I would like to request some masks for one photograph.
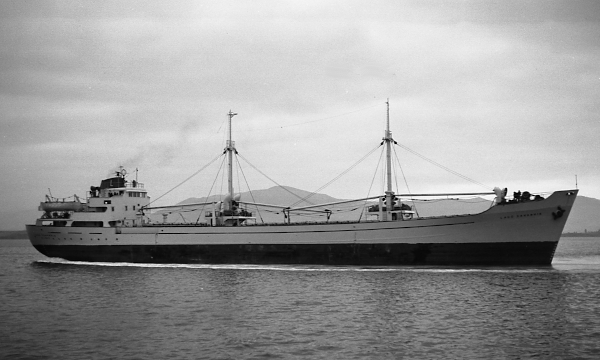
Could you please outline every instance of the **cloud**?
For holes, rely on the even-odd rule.
[[[385,100],[390,97],[392,127],[397,141],[461,173],[485,183],[504,181],[510,187],[525,183],[563,187],[576,172],[584,179],[600,180],[595,164],[600,153],[594,135],[600,133],[598,94],[600,66],[598,6],[595,1],[518,1],[484,2],[471,0],[458,2],[382,1],[368,2],[178,2],[104,1],[100,3],[79,2],[7,2],[0,4],[0,150],[6,173],[26,171],[25,192],[6,190],[3,194],[9,206],[23,206],[22,198],[34,199],[49,186],[68,193],[90,187],[115,166],[139,167],[156,197],[222,152],[227,110],[240,113],[234,122],[234,135],[241,153],[263,171],[287,185],[314,191],[379,144],[385,119]],[[462,186],[407,154],[401,154],[407,170],[421,177],[412,190]],[[362,196],[348,182],[334,195],[341,197]],[[212,179],[201,178],[185,190],[196,191],[212,183]],[[357,170],[356,179],[372,179],[373,169]],[[173,193],[169,200],[177,201],[195,194]],[[5,189],[14,189],[7,174],[0,181]]]

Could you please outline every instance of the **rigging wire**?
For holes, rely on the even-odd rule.
[[[245,161],[254,169],[281,188],[300,199],[290,206],[290,208],[304,201],[312,205],[308,199],[327,187],[346,174],[362,162],[380,147],[384,144],[382,143],[372,150],[366,155],[351,166],[321,187],[304,197],[300,196],[281,185],[261,171],[240,154],[239,157]],[[481,183],[457,172],[411,149],[405,145],[395,142],[395,144],[416,156],[438,167],[467,181],[489,189],[491,187]],[[224,154],[220,154],[207,164],[177,185],[152,201],[147,206],[151,205],[176,189],[204,170]],[[329,117],[278,127],[277,128],[296,126],[322,121],[347,115],[365,110],[380,105],[374,105],[357,110]],[[411,194],[407,180],[395,148],[394,149],[394,154],[409,193]],[[240,189],[240,178],[239,174],[240,170],[248,187],[248,183],[240,163],[237,157],[238,155],[236,151],[238,187]],[[383,150],[368,192],[369,196],[382,160]],[[396,181],[396,189],[398,190],[396,162],[393,165]],[[209,192],[209,196],[217,180],[218,176],[214,181]],[[385,167],[382,167],[382,176],[384,181],[385,175]],[[224,174],[223,174],[221,188],[223,188]],[[224,161],[223,159],[219,172],[221,171]],[[254,200],[251,190],[250,194]],[[220,132],[220,126],[218,132]]]
[[[241,171],[243,177],[247,187],[249,191],[250,197],[251,197],[253,202],[256,203],[256,201],[250,188],[246,177],[244,172],[239,161],[239,159],[237,159],[237,153],[236,155],[236,162],[239,168],[239,171]],[[258,206],[256,206],[256,210],[261,221],[264,225],[264,219],[263,219]]]
[[[217,175],[215,178],[210,188],[206,197],[206,201],[208,201],[214,187],[219,176],[218,175],[221,171],[225,162],[226,156],[225,158],[224,154],[219,155],[224,157],[223,158],[221,162],[221,164],[218,170]],[[203,205],[201,209],[197,219],[196,222],[197,224],[199,222],[201,215],[204,210],[206,205]]]
[[[411,194],[410,187],[409,187],[407,179],[404,172],[398,155],[395,147],[393,147],[394,155],[394,156],[399,167],[405,183],[407,190],[408,194]],[[417,217],[419,217],[418,211],[415,203],[411,196],[411,201],[413,204],[413,209],[415,212]]]
[[[240,154],[238,152],[238,156],[242,159],[250,166],[262,175],[287,192],[300,199],[302,199],[301,196],[300,196],[286,188],[286,187],[278,183],[260,170],[252,164],[245,158]],[[315,205],[309,202],[308,202],[309,204],[313,205]]]
[[[281,129],[289,127],[297,126],[323,121],[340,117],[348,115],[366,110],[376,107],[380,106],[380,104],[375,104],[373,105],[356,110],[327,117],[303,122],[286,125],[264,128],[247,130],[243,130],[237,131],[242,133],[246,132],[261,131],[275,129]]]
[[[171,192],[188,181],[199,173],[204,170],[219,158],[222,154],[219,154],[218,156],[213,159],[207,164],[184,180],[174,187],[155,199],[147,205],[144,207],[147,207],[157,201]]]
[[[340,178],[346,174],[363,161],[368,157],[380,147],[383,145],[381,144],[380,144],[360,159],[347,169],[318,189],[314,191],[302,199],[291,205],[289,206],[292,207],[304,201],[307,201],[307,199],[313,196],[318,192],[324,189]]]
[[[382,160],[384,152],[383,149],[382,149],[379,160],[375,169],[375,170],[366,198],[370,197],[370,194],[378,172],[380,164],[382,163]],[[368,201],[369,200],[364,200],[363,207],[363,209],[366,205]],[[359,222],[362,218],[362,216],[364,212],[361,212],[361,214],[359,218]]]
[[[223,190],[225,182],[226,171],[224,171],[217,174],[217,178],[218,177],[220,173],[221,177],[221,186],[219,192],[219,200],[223,199],[222,198],[222,195],[224,191]],[[224,159],[226,158],[225,156]],[[225,154],[224,152],[223,154]]]
[[[240,178],[240,171],[241,167],[239,163],[239,160],[236,154],[235,158],[236,168],[236,176],[238,184],[237,183],[238,189],[238,191],[241,191]],[[231,197],[235,197],[234,194],[230,194],[233,196]],[[234,153],[235,155],[235,152]],[[233,198],[232,199],[233,201]]]
[[[426,161],[440,168],[465,180],[483,187],[489,190],[491,187],[487,185],[481,183],[468,177],[457,172],[443,165],[442,165],[435,161],[426,157],[404,145],[397,142],[397,145],[416,156],[417,156]]]
[[[391,162],[391,166],[394,174],[394,179],[396,191],[396,193],[400,193],[400,189],[398,183],[398,179],[396,162]]]

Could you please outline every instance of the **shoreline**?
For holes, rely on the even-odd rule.
[[[595,232],[577,233],[579,232],[572,233],[564,233],[560,236],[563,237],[600,237],[600,231],[597,231]]]
[[[17,231],[0,231],[0,240],[5,240],[28,239],[27,233],[26,230],[19,230]]]

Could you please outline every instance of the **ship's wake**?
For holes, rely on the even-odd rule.
[[[571,267],[579,265],[583,266],[589,263],[578,262],[576,258],[570,262],[560,261],[557,268],[553,262],[553,266],[534,267],[528,266],[495,267],[459,266],[338,266],[316,265],[258,265],[236,264],[166,264],[144,263],[110,262],[97,262],[71,261],[55,258],[34,261],[36,264],[54,266],[79,266],[112,267],[149,268],[217,270],[265,271],[289,271],[312,272],[431,272],[454,273],[483,272],[509,272],[513,273],[518,272],[524,273],[553,271],[558,270],[566,270]],[[600,263],[600,258],[594,260],[590,260],[589,265],[594,265],[598,266]]]

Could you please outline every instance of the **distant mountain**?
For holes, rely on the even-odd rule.
[[[267,189],[241,193],[240,201],[243,201],[277,205],[288,206],[294,204],[295,207],[326,203],[340,201],[340,200],[324,194],[313,194],[310,192],[287,186],[276,186]],[[216,195],[208,198],[189,198],[179,203],[180,204],[184,204],[211,201],[217,201],[222,200],[223,195]]]
[[[240,201],[250,202],[273,205],[280,205],[280,208],[265,208],[261,207],[258,211],[254,208],[248,208],[257,219],[258,222],[274,223],[285,221],[284,216],[281,210],[292,205],[296,207],[334,202],[340,200],[324,194],[315,194],[311,196],[310,192],[287,186],[278,186],[267,189],[241,193]],[[167,222],[176,222],[180,220],[206,222],[201,213],[202,210],[207,211],[212,210],[212,206],[208,205],[195,211],[189,211],[180,215],[174,211],[168,215]],[[299,214],[292,214],[294,221],[326,221],[326,214],[310,211]],[[214,196],[198,198],[189,198],[177,204],[187,204],[207,202],[218,202],[223,200],[224,195],[214,195]],[[344,212],[337,212],[334,219],[339,221],[356,220],[361,215],[346,208]],[[162,222],[162,216],[157,216],[165,213],[169,213],[169,209],[150,216],[155,221]]]
[[[600,230],[600,200],[593,198],[582,196],[578,196],[576,199],[572,210],[563,232],[575,232],[582,233],[586,231],[589,232],[594,232]]]

